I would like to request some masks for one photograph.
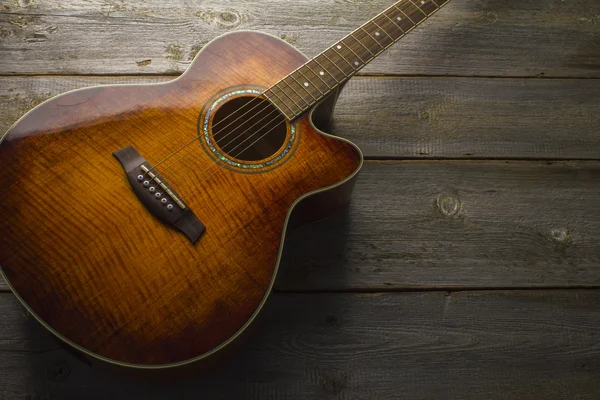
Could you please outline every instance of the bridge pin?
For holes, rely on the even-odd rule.
[[[150,187],[149,189],[150,193],[154,193],[156,192],[156,188],[154,187]]]
[[[137,178],[139,182],[142,182],[144,179],[144,175],[139,175]]]
[[[148,181],[144,181],[143,184],[144,187],[148,187],[150,186],[150,182]]]
[[[163,196],[162,195],[160,192],[157,192],[155,195],[156,198],[159,199]]]
[[[170,205],[166,205],[168,206],[166,207],[168,211],[173,211],[174,207],[173,204],[168,204]]]
[[[161,201],[162,204],[165,205],[168,203],[168,199],[167,198],[163,198]]]

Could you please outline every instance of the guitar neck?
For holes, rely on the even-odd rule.
[[[265,91],[265,96],[291,121],[309,110],[320,101],[338,88],[388,48],[399,40],[446,4],[450,0],[401,0],[384,11],[317,56]]]

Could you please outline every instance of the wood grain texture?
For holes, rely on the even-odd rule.
[[[389,290],[451,288],[544,287],[600,286],[600,228],[598,224],[600,189],[600,162],[535,162],[467,161],[421,162],[407,161],[403,162],[368,162],[359,178],[349,210],[328,220],[291,233],[286,243],[279,278],[275,288],[279,291],[348,290]]]
[[[85,397],[91,399],[160,398],[263,399],[475,399],[565,399],[596,399],[600,388],[600,347],[597,340],[600,327],[600,293],[596,291],[500,291],[496,292],[422,293],[366,295],[339,294],[307,295],[274,295],[268,302],[257,330],[236,360],[207,376],[175,380],[136,380],[90,367],[66,352],[30,318],[11,295],[0,295],[0,394],[7,400],[27,398],[64,399]]]
[[[356,172],[361,162],[359,153],[352,145],[316,133],[306,115],[297,121],[297,133],[293,149],[275,168],[237,172],[219,165],[197,145],[194,152],[179,164],[186,167],[167,180],[208,229],[199,242],[192,245],[187,238],[158,221],[139,203],[113,153],[131,145],[154,166],[198,137],[198,119],[205,105],[212,106],[216,94],[240,89],[240,85],[268,87],[306,61],[301,54],[281,40],[255,32],[225,35],[206,49],[182,78],[167,85],[99,87],[67,94],[42,105],[13,127],[0,146],[0,185],[6,189],[0,195],[0,264],[8,280],[28,306],[58,333],[80,347],[115,362],[148,366],[179,364],[209,353],[236,335],[258,311],[272,284],[288,212],[300,196],[338,183]]]
[[[392,290],[397,289],[600,286],[600,226],[597,218],[600,213],[600,162],[534,162],[476,161],[410,162],[371,162],[366,165],[358,181],[348,213],[290,235],[285,251],[277,288],[281,290]]]
[[[600,140],[600,114],[600,81],[590,80],[554,79],[550,80],[466,78],[385,78],[361,77],[352,79],[343,90],[335,111],[332,132],[358,144],[368,158],[426,158],[579,159],[600,159],[600,148],[596,145]],[[0,133],[4,131],[26,111],[43,101],[62,92],[93,85],[130,83],[134,84],[164,82],[173,78],[164,76],[146,77],[0,77]]]
[[[315,55],[390,5],[393,0],[371,0],[365,1],[273,0],[266,8],[263,1],[209,0],[200,2],[151,0],[138,3],[123,1],[77,0],[66,3],[60,0],[3,2],[0,12],[0,74],[173,74],[183,72],[198,50],[215,37],[229,31],[244,29],[264,31],[283,38],[310,56]],[[600,4],[593,0],[570,2],[559,0],[518,0],[453,0],[429,22],[411,34],[363,72],[367,74],[522,76],[555,76],[600,77],[600,56],[598,46]]]

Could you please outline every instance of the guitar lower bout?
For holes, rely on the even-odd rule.
[[[0,198],[0,241],[0,270],[14,293],[37,320],[57,337],[86,354],[111,364],[144,369],[170,368],[206,359],[228,346],[254,321],[271,291],[279,265],[286,230],[327,216],[346,205],[364,158],[355,144],[320,131],[327,126],[340,90],[334,91],[315,107],[290,122],[281,106],[268,100],[265,90],[308,61],[305,56],[278,38],[255,32],[236,32],[219,37],[204,48],[181,77],[165,84],[101,86],[74,91],[51,99],[32,110],[11,128],[0,145],[0,184],[6,188]],[[231,114],[257,106],[252,119]],[[241,134],[252,128],[255,134]]]

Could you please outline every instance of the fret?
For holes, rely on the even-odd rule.
[[[446,4],[450,0],[401,0],[378,15],[296,70],[275,85],[264,92],[264,96],[290,121],[308,110],[343,84],[376,57]]]
[[[371,60],[378,56],[380,54],[384,51],[385,51],[386,47],[380,43],[375,39],[369,35],[367,31],[364,31],[360,33],[363,34],[362,38],[365,39],[371,39],[372,43],[373,49],[375,52]],[[358,31],[356,34],[358,35]],[[374,46],[377,45],[377,47]]]
[[[377,39],[370,33],[362,27],[358,28],[363,31],[376,43],[384,49],[385,49],[385,46],[381,45]],[[377,54],[379,54],[378,52]]]
[[[339,45],[336,46],[331,48],[340,58],[354,70],[356,70],[355,69],[351,62],[349,61],[341,54],[340,53],[336,47],[342,47]]]
[[[376,56],[376,53],[373,53],[368,47],[363,44],[361,40],[356,38],[354,32],[352,35],[351,33],[348,37],[353,39],[369,52],[371,56],[371,59]]]
[[[311,104],[315,99],[307,89],[292,75],[298,71],[294,71],[294,72],[286,77],[283,81],[293,93],[297,95],[304,103]]]
[[[305,81],[304,83],[304,87],[309,88],[315,88],[318,93],[317,99],[320,99],[324,94],[324,93],[318,86],[318,85],[313,82],[302,72],[302,68],[299,68],[297,72],[301,75]],[[310,95],[314,98],[314,96]]]
[[[350,77],[347,75],[346,75],[344,71],[328,57],[326,53],[322,53],[322,55],[321,56],[325,58],[329,63],[342,73],[343,77],[341,80],[342,83],[346,78]],[[339,80],[338,83],[340,82]],[[336,79],[337,81],[337,78]]]
[[[385,29],[388,34],[393,40],[394,43],[403,36],[404,32],[394,23],[384,13],[373,20],[384,29]]]
[[[407,0],[414,6],[426,17],[428,16],[420,7],[411,0]],[[425,4],[425,1],[423,0],[420,1],[422,2],[420,3]]]
[[[399,28],[403,36],[404,33],[404,29],[393,19],[389,16],[388,16],[386,12],[384,12],[383,15],[395,25]]]
[[[316,58],[312,61],[316,61],[314,62],[319,65],[322,70],[322,71],[319,72],[319,75],[321,75],[321,72],[325,72],[334,79],[334,81],[338,84],[342,83],[341,82],[337,80],[337,78],[327,69],[318,61],[318,58]]]
[[[404,3],[404,9],[408,16],[409,14],[411,18],[414,22],[416,26],[417,25],[425,19],[426,19],[427,15],[413,3],[411,2],[409,3]]]
[[[287,77],[280,82],[284,84],[288,87],[288,88],[292,90],[293,94],[294,94],[307,105],[310,105],[311,103],[304,99],[296,89],[291,85],[287,82],[284,80],[288,78]],[[294,98],[289,92],[285,91],[286,95],[300,108],[302,109],[306,106],[302,106],[296,102]]]
[[[391,40],[387,37],[381,34],[380,30],[382,29],[378,26],[378,25],[373,22],[375,21],[371,21],[365,26],[368,30],[372,31],[372,36],[374,36],[376,41],[382,48],[382,50],[384,50],[388,47],[390,43],[394,43],[395,42],[392,38]],[[371,28],[369,28],[368,24],[372,24]]]
[[[306,85],[304,85],[300,82],[294,77],[294,73],[293,73],[288,76],[295,82],[295,84],[299,87],[315,100],[317,100],[317,98],[313,96],[311,92],[309,91],[308,90]],[[303,98],[305,97],[302,97],[303,101],[307,101]],[[293,87],[291,89],[295,91]],[[310,102],[307,102],[307,104],[310,104]]]
[[[316,73],[310,66],[310,62],[306,64],[306,67],[313,75],[319,79],[327,86],[328,90],[331,90],[335,88],[335,86],[331,86],[325,81],[324,77],[325,72],[323,70],[323,76],[321,76],[320,73]]]
[[[291,100],[291,104],[296,108],[300,111],[294,111],[294,115],[296,115],[302,111],[303,107],[298,104],[293,98],[293,97],[289,95],[286,91],[284,91],[282,87],[278,86],[277,85],[277,89],[282,93],[282,95],[286,97],[283,99],[284,103],[290,110],[294,110],[293,108],[288,106],[288,104],[285,99]],[[281,99],[281,97],[274,92],[272,93],[275,93],[278,98]]]
[[[327,60],[339,70],[341,71],[345,78],[349,78],[351,76],[347,74],[346,73],[344,69],[343,69],[336,63],[327,55],[327,51],[332,50],[330,49],[323,53],[323,55]],[[350,72],[353,73],[354,71]]]
[[[388,13],[394,12],[391,18],[395,20],[397,24],[403,32],[404,35],[416,26],[398,7],[393,7]]]
[[[395,40],[392,36],[388,34],[388,32],[375,21],[376,18],[372,20],[373,25],[374,24],[388,36],[392,41],[393,42],[395,42]],[[377,33],[376,31],[376,35],[377,37]]]
[[[349,44],[344,42],[346,40],[351,36],[347,36],[349,37],[344,39],[340,42],[343,44],[355,55],[360,62],[356,61],[354,61],[354,65],[357,67],[361,65],[361,64],[365,64],[365,59],[371,58],[368,55],[367,58],[363,59],[359,54],[355,52]]]
[[[291,115],[292,117],[298,115],[302,110],[302,108],[298,107],[298,111],[296,111],[283,100],[273,89],[277,89],[282,90],[276,85],[266,90],[270,91],[277,99],[277,103],[272,97],[266,95],[266,91],[265,92],[265,97],[280,110],[284,114],[288,117],[288,113],[283,110],[282,109],[281,105],[291,111]]]
[[[412,22],[413,25],[417,25],[416,24],[402,9],[396,5],[393,6],[398,9],[400,12],[401,13]]]
[[[438,7],[433,1],[430,0],[422,2],[420,8],[426,13],[428,17],[430,16],[438,10]]]

